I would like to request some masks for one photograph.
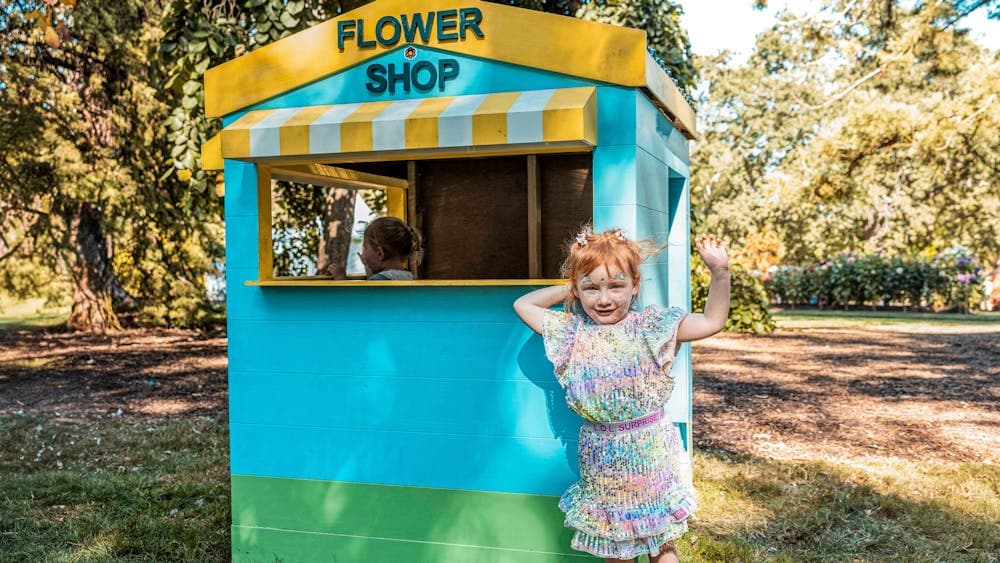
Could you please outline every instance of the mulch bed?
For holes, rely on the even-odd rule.
[[[783,330],[771,336],[721,335],[694,345],[694,433],[697,448],[782,459],[853,459],[870,457],[952,461],[997,462],[1000,446],[1000,327],[975,328],[910,325],[855,328],[816,328]],[[226,338],[222,332],[138,329],[107,336],[32,330],[0,332],[0,414],[19,413],[75,421],[118,415],[155,418],[194,415],[226,417]]]

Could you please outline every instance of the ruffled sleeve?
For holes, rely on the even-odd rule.
[[[670,366],[675,356],[678,347],[677,338],[677,332],[680,322],[687,313],[681,307],[673,307],[666,309],[652,304],[642,312],[641,329],[652,357],[658,366],[666,371]]]
[[[547,310],[543,320],[543,329],[542,334],[546,356],[554,365],[556,373],[560,373],[568,362],[576,337],[576,333],[581,321],[579,316],[560,311]]]

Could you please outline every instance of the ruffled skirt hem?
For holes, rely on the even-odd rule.
[[[573,549],[586,552],[599,557],[621,559],[632,559],[644,554],[655,556],[659,554],[663,545],[682,536],[688,529],[687,520],[677,522],[670,522],[664,530],[658,534],[646,537],[639,537],[626,540],[615,540],[589,534],[580,530],[566,522],[567,527],[575,530],[571,543]]]
[[[567,494],[560,500],[559,507],[566,513],[565,526],[576,531],[571,543],[574,549],[587,552],[599,557],[623,559],[631,559],[643,554],[658,555],[663,544],[682,536],[688,529],[687,520],[696,508],[693,498],[683,498],[662,509],[640,519],[617,523],[597,521],[593,518],[596,506],[586,511],[575,502],[573,494]]]

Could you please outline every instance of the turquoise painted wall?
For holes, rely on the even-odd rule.
[[[577,476],[576,438],[580,420],[566,406],[539,339],[517,319],[510,304],[532,287],[261,287],[244,284],[258,278],[256,168],[252,163],[225,162],[230,411],[234,560],[305,560],[560,561],[585,557],[569,548],[569,531],[564,529],[556,499]],[[597,229],[615,226],[671,246],[645,266],[642,302],[689,307],[688,254],[687,142],[636,89],[603,86],[598,89],[599,144],[594,151],[594,222]],[[464,73],[439,96],[586,85],[580,80],[449,54],[460,59]],[[264,102],[255,109],[374,100],[361,85],[361,66]],[[680,382],[669,409],[674,421],[686,425],[690,418],[690,353],[686,345],[674,366]],[[442,56],[423,48],[419,57]]]

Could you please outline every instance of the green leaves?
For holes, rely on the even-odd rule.
[[[1000,242],[992,225],[1000,224],[1000,166],[1000,103],[984,104],[1000,81],[1000,61],[947,23],[951,9],[948,3],[927,3],[901,10],[899,2],[890,2],[894,15],[890,23],[871,13],[850,12],[846,2],[833,2],[829,14],[786,14],[757,38],[756,52],[743,64],[722,55],[697,60],[705,86],[699,109],[701,137],[692,150],[692,206],[700,231],[722,233],[738,245],[768,224],[781,233],[788,264],[805,263],[843,251],[910,255],[959,243],[973,249],[981,260],[995,260],[1000,252]]]
[[[294,28],[298,25],[299,21],[293,15],[288,12],[283,12],[280,17],[280,21],[285,28],[290,29]]]
[[[190,81],[185,82],[182,88],[182,90],[185,96],[193,96],[201,87],[201,83],[193,80],[188,80]]]
[[[802,267],[784,266],[775,270],[766,282],[766,288],[773,298],[791,306],[809,304],[821,307],[833,307],[896,305],[907,307],[956,307],[964,311],[977,304],[981,295],[977,290],[983,280],[982,267],[976,263],[968,249],[956,246],[944,250],[932,258],[925,256],[896,256],[889,258],[872,254],[860,256],[852,253],[844,253]]]
[[[736,263],[731,263],[731,295],[730,314],[724,329],[728,332],[741,332],[763,334],[772,332],[776,325],[770,313],[768,296],[760,277],[752,275]],[[692,256],[692,263],[695,265],[692,272],[692,311],[703,311],[707,299],[710,277],[709,272],[697,256]]]

